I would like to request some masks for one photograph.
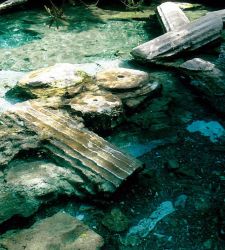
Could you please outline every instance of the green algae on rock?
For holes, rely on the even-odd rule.
[[[115,232],[121,232],[127,230],[129,226],[129,221],[126,215],[124,215],[120,209],[116,208],[112,209],[109,214],[108,212],[104,217],[102,221],[102,224],[109,230]]]
[[[85,73],[80,71],[76,69],[76,65],[70,64],[55,64],[54,66],[38,69],[40,70],[33,71],[27,74],[20,80],[16,86],[16,91],[20,90],[20,91],[25,93],[33,98],[45,98],[55,96],[63,96],[68,95],[72,96],[80,92],[82,88],[84,88],[86,84],[93,82],[92,78]]]

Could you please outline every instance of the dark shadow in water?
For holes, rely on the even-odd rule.
[[[149,16],[151,17],[147,20],[146,21],[144,26],[143,27],[147,34],[148,34],[149,38],[149,40],[153,39],[163,34],[163,32],[162,28],[159,23],[156,15],[152,15],[154,16]]]
[[[69,11],[65,11],[65,15],[67,19],[68,24],[67,27],[67,31],[69,31],[82,32],[96,27],[100,24],[104,24],[105,22],[95,13],[94,12],[95,9],[87,6],[81,5],[77,7],[75,6],[71,6],[69,7]]]

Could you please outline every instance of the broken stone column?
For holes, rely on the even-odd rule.
[[[106,70],[100,70],[91,75],[88,74],[87,66],[67,63],[60,63],[49,67],[36,70],[25,74],[18,82],[16,86],[7,93],[8,96],[17,98],[25,96],[28,98],[37,98],[44,99],[45,104],[54,98],[54,102],[58,102],[58,108],[64,108],[70,111],[70,115],[80,115],[84,120],[84,125],[95,131],[109,130],[115,128],[118,124],[122,122],[125,116],[125,109],[132,109],[137,107],[143,103],[147,98],[151,98],[161,89],[161,85],[151,77],[148,73],[143,71],[124,68],[109,68]]]
[[[223,10],[213,11],[208,13],[207,15],[218,16],[222,18],[223,23],[225,23],[225,9],[221,9]]]
[[[165,32],[167,32],[175,30],[181,27],[186,24],[190,23],[189,19],[187,17],[184,13],[179,7],[178,4],[170,2],[165,2],[157,7],[157,13],[156,11],[159,20]]]
[[[207,61],[203,60],[199,58],[195,58],[187,61],[185,63],[181,64],[179,68],[189,79],[188,83],[196,90],[203,95],[203,98],[207,100],[217,111],[225,113],[225,84],[224,82],[225,78],[225,74],[220,70],[213,64]],[[167,2],[162,4],[158,8],[159,18],[165,30],[168,31],[174,30],[182,26],[184,22],[189,22],[183,11],[174,3]],[[208,15],[220,15],[221,17],[225,16],[225,10],[220,10],[222,11],[208,13]]]
[[[84,128],[83,123],[78,119],[72,118],[59,110],[53,110],[43,106],[40,100],[32,100],[15,105],[10,110],[0,115],[0,171],[0,204],[0,223],[8,220],[15,215],[27,217],[35,213],[40,206],[58,198],[58,196],[75,196],[80,198],[93,197],[107,197],[117,190],[123,182],[136,172],[143,168],[143,164],[138,160],[122,152],[116,147],[94,133]],[[19,153],[29,155],[34,149],[41,155],[48,155],[48,161],[31,161],[27,163],[15,158]]]
[[[117,148],[100,137],[81,126],[79,122],[63,115],[43,107],[36,101],[29,101],[16,105],[13,109],[1,115],[0,119],[1,123],[5,130],[0,139],[1,141],[0,151],[1,155],[1,164],[7,164],[20,150],[41,147],[49,152],[49,157],[51,157],[57,162],[72,169],[84,180],[84,184],[76,186],[80,191],[90,195],[101,193],[113,193],[122,183],[126,179],[133,173],[142,167],[141,162],[130,156],[123,153]],[[13,142],[13,130],[17,136]],[[9,135],[7,137],[5,133]]]
[[[222,19],[220,16],[212,15],[207,15],[209,16],[204,16],[193,22],[186,24],[179,28],[173,31],[171,31],[139,46],[133,49],[131,53],[136,59],[153,62],[162,59],[167,59],[180,53],[186,51],[193,51],[219,38],[220,38],[223,25]]]

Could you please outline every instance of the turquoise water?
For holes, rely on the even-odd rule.
[[[209,113],[195,95],[182,85],[177,76],[157,68],[151,70],[151,76],[164,74],[159,79],[163,86],[162,96],[155,99],[149,104],[149,108],[142,109],[129,118],[129,126],[121,126],[106,139],[134,157],[138,157],[146,164],[146,169],[134,177],[131,184],[118,192],[115,200],[105,201],[105,206],[96,205],[81,210],[80,201],[69,198],[68,207],[59,199],[55,205],[40,209],[39,215],[35,215],[37,220],[59,210],[70,212],[75,217],[82,220],[105,238],[106,250],[151,249],[156,250],[165,248],[170,249],[204,249],[205,244],[211,239],[212,245],[211,249],[223,249],[222,240],[218,241],[218,211],[224,203],[224,146],[217,143],[210,143],[209,138],[216,136],[215,132],[220,132],[222,128],[214,124],[194,127],[195,134],[187,131],[187,124],[200,125],[195,121],[218,121],[224,126],[224,121],[213,112]],[[64,10],[68,20],[68,25],[61,24],[58,30],[55,25],[48,27],[49,19],[44,10],[23,11],[0,16],[0,69],[26,71],[48,66],[58,62],[81,63],[91,62],[99,60],[130,59],[130,50],[139,44],[159,35],[163,31],[159,27],[154,16],[137,20],[127,17],[118,12],[106,10],[91,9],[85,10],[79,7]],[[137,225],[155,212],[162,202],[170,201],[175,203],[176,199],[183,195],[188,196],[188,202],[180,209],[160,222],[153,233],[146,238],[142,245],[134,248],[123,246],[120,239],[123,235],[106,229],[101,225],[103,216],[113,208],[118,207],[127,215],[130,221],[130,227]],[[3,98],[0,101],[0,112],[8,109],[12,105]],[[167,162],[177,162],[178,169],[168,169]],[[199,127],[208,133],[208,138],[199,134]],[[221,52],[218,62],[224,62],[224,56]],[[8,82],[12,80],[4,80],[5,84],[9,90]],[[6,92],[0,92],[0,98]],[[199,13],[194,13],[194,17],[199,16]],[[19,222],[18,228],[22,226]],[[224,45],[220,50],[224,50]]]
[[[101,10],[97,8],[87,9],[83,9],[83,7],[65,7],[66,24],[61,23],[57,29],[55,22],[52,27],[49,27],[50,18],[45,11],[41,9],[29,11],[23,11],[6,15],[0,17],[0,68],[5,70],[28,71],[47,66],[52,65],[59,62],[76,63],[92,62],[101,59],[126,59],[130,58],[130,52],[133,47],[154,37],[158,31],[150,33],[152,23],[147,21],[147,19],[141,20],[134,20],[123,15],[118,11]]]

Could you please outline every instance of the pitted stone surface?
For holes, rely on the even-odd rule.
[[[116,96],[109,93],[102,94],[102,95],[90,93],[83,93],[77,97],[73,98],[69,104],[72,109],[76,111],[80,112],[83,114],[91,114],[89,113],[95,114],[95,113],[99,114],[103,114],[112,115],[116,111],[120,113],[122,112],[122,103],[120,99]]]
[[[109,90],[127,90],[137,88],[149,82],[149,74],[145,72],[137,70],[122,68],[113,68],[111,69],[105,70],[98,73],[97,72],[96,78],[97,84],[102,87]]]

